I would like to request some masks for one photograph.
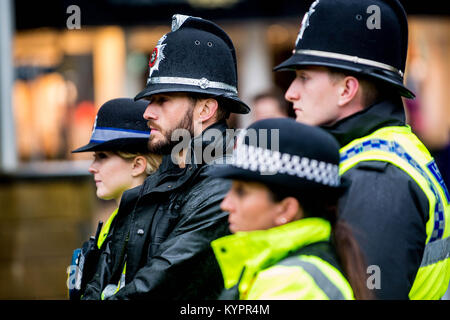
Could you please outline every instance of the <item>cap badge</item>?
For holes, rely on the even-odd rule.
[[[97,125],[98,113],[95,118],[95,121],[93,127],[91,136],[92,135],[93,135],[96,129]]]

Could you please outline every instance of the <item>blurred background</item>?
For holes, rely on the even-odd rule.
[[[232,127],[244,127],[256,119],[275,113],[280,116],[293,116],[289,106],[281,102],[275,111],[264,98],[270,97],[275,104],[288,87],[294,74],[271,72],[274,66],[291,55],[302,17],[312,1],[202,0],[75,0],[49,1],[1,0],[0,5],[0,280],[0,299],[63,299],[67,297],[66,272],[73,250],[94,233],[98,220],[106,220],[116,203],[98,200],[95,195],[95,186],[87,170],[92,158],[90,153],[71,154],[70,151],[88,142],[97,109],[107,100],[118,97],[133,97],[144,87],[148,73],[148,59],[159,38],[170,29],[172,15],[176,13],[199,16],[216,22],[231,36],[237,50],[240,97],[253,107],[262,103],[248,115],[229,118]],[[405,101],[409,122],[436,159],[446,183],[450,184],[450,10],[439,1],[418,2],[402,0],[408,14],[410,31],[408,60],[406,74],[407,84],[418,95],[415,100]]]

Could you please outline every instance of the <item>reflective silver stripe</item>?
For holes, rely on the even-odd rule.
[[[423,258],[420,267],[424,267],[444,260],[450,257],[450,237],[448,237],[443,239],[437,240],[427,244],[425,247]]]
[[[190,85],[197,86],[203,89],[212,88],[225,90],[230,91],[237,94],[237,88],[222,82],[209,81],[208,79],[204,78],[199,79],[179,77],[154,77],[148,79],[147,84],[175,84]]]
[[[91,141],[96,141],[100,142],[123,138],[149,138],[150,132],[141,131],[127,130],[123,130],[111,128],[95,128],[92,134]]]
[[[355,63],[368,65],[380,68],[397,73],[403,78],[403,72],[394,67],[380,62],[354,56],[344,54],[315,50],[294,50],[294,54],[303,54],[317,56],[321,57],[338,59],[348,61]]]
[[[313,264],[302,260],[297,257],[291,257],[281,261],[278,265],[289,266],[299,266],[303,268],[314,280],[323,292],[327,295],[330,300],[346,300],[341,292],[322,272],[322,271]]]

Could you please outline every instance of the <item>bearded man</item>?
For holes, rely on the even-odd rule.
[[[84,299],[215,299],[223,288],[223,280],[210,245],[210,241],[228,234],[227,213],[220,210],[220,204],[229,188],[229,183],[205,174],[216,163],[223,162],[226,148],[226,119],[230,112],[248,113],[251,109],[237,97],[237,78],[235,50],[231,40],[222,29],[210,21],[190,16],[173,15],[172,31],[162,37],[151,54],[149,66],[150,70],[146,88],[134,99],[147,99],[149,103],[144,115],[151,130],[148,146],[152,152],[164,155],[163,162],[156,173],[148,177],[142,186],[124,193],[112,228],[116,227],[101,258],[101,263],[93,280],[88,284]],[[184,144],[179,140],[187,135],[189,144]],[[207,148],[211,151],[208,157],[201,157]],[[185,147],[177,148],[180,144]]]

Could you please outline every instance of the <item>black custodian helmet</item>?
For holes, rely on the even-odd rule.
[[[229,111],[244,114],[249,112],[250,108],[238,98],[237,83],[237,67],[235,50],[232,41],[222,29],[212,22],[201,18],[177,14],[172,17],[172,26],[171,31],[160,38],[150,57],[149,66],[149,75],[146,88],[136,96],[135,101],[158,93],[169,92],[190,92],[206,94],[226,100],[225,108]]]
[[[406,13],[398,0],[316,0],[312,4],[303,19],[292,56],[282,63],[274,68],[275,71],[282,70],[294,70],[301,66],[326,66],[346,70],[377,79],[395,88],[400,95],[410,99],[416,96],[403,83],[407,52],[408,38],[408,27]]]

